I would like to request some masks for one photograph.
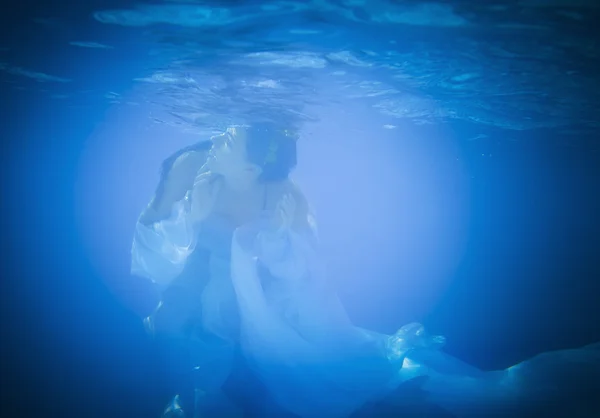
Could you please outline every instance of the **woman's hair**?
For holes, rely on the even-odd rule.
[[[172,154],[162,162],[160,170],[160,176],[159,183],[156,190],[155,195],[155,199],[160,200],[164,191],[164,184],[168,174],[173,166],[176,160],[181,156],[189,152],[202,152],[210,150],[212,146],[212,141],[208,140],[204,140],[191,145],[190,145],[178,150]]]
[[[246,134],[246,150],[248,161],[261,167],[262,172],[259,178],[261,182],[279,181],[287,179],[292,170],[296,167],[297,161],[297,135],[295,131],[285,129],[275,124],[263,122],[244,127]]]

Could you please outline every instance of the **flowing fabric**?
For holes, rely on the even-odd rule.
[[[135,228],[131,252],[132,256],[131,274],[146,278],[165,288],[183,272],[188,258],[194,251],[196,247],[198,231],[189,220],[189,196],[174,204],[170,217],[150,225],[146,225],[138,221]]]
[[[231,370],[233,345],[239,343],[248,362],[278,404],[301,417],[347,417],[368,402],[382,400],[403,406],[402,383],[411,380],[418,383],[424,401],[435,404],[459,417],[520,416],[561,411],[557,416],[594,417],[599,413],[600,351],[598,344],[576,349],[544,353],[504,370],[487,372],[479,370],[440,351],[445,339],[428,335],[419,324],[408,324],[393,335],[386,335],[355,327],[349,319],[340,301],[324,276],[311,233],[292,231],[275,235],[261,220],[237,229],[222,219],[213,216],[195,230],[188,221],[188,199],[175,204],[171,218],[149,227],[138,223],[132,249],[132,273],[146,277],[169,289],[181,281],[193,282],[194,274],[182,275],[192,253],[200,248],[209,249],[209,279],[195,292],[190,304],[198,304],[201,332],[192,335],[194,363],[205,376],[209,387],[217,388]],[[207,340],[196,337],[207,333],[216,338]]]
[[[271,287],[263,287],[258,272],[261,261],[260,248],[261,223],[245,226],[236,230],[232,242],[232,278],[239,304],[241,320],[241,343],[245,354],[276,400],[287,409],[302,417],[347,417],[367,402],[381,400],[387,395],[386,402],[402,404],[401,384],[418,377],[424,401],[434,404],[459,417],[505,416],[529,416],[560,411],[567,417],[595,417],[600,411],[600,343],[577,349],[544,353],[504,370],[496,371],[482,371],[440,351],[444,341],[443,337],[427,335],[419,324],[409,324],[390,336],[364,330],[353,326],[336,296],[324,286],[315,251],[301,235],[289,232],[287,257],[278,263],[292,265],[302,271],[301,279],[280,275]],[[287,270],[278,265],[280,273]]]
[[[428,337],[418,324],[405,327],[392,337],[361,329],[352,324],[335,293],[323,283],[314,248],[305,237],[292,231],[287,231],[288,251],[284,259],[266,266],[275,279],[266,287],[259,276],[261,246],[269,243],[260,237],[263,232],[259,223],[245,226],[237,230],[232,241],[232,278],[239,305],[241,321],[241,344],[245,355],[272,395],[282,406],[302,417],[345,417],[369,401],[379,399],[403,381],[418,376],[420,372],[417,367],[402,367],[406,362],[406,355],[412,348],[441,346],[442,340],[438,337]],[[293,275],[291,266],[301,272]]]

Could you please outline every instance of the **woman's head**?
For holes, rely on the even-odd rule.
[[[251,179],[261,182],[280,181],[286,179],[295,167],[297,162],[296,145],[296,137],[293,133],[280,128],[274,125],[265,123],[260,123],[249,126],[228,128],[226,132],[213,138],[213,145],[208,162],[210,170],[218,174],[235,179]]]

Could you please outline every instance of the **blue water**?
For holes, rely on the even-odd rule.
[[[503,369],[545,351],[580,347],[600,340],[598,290],[600,242],[599,199],[600,52],[595,28],[600,10],[594,1],[529,0],[468,2],[352,1],[315,0],[310,2],[214,1],[149,2],[97,1],[71,5],[23,3],[1,13],[0,70],[3,136],[3,225],[7,272],[3,276],[3,386],[12,416],[33,412],[53,416],[158,416],[164,407],[159,371],[140,320],[152,309],[155,295],[148,284],[127,274],[130,241],[135,219],[155,188],[160,161],[177,149],[232,124],[263,120],[283,121],[301,131],[298,179],[318,211],[325,260],[352,320],[362,327],[390,333],[415,319],[448,340],[445,351],[485,371]],[[252,393],[238,380],[235,390],[242,397]],[[581,397],[597,393],[584,381]],[[380,413],[387,407],[379,405],[365,415]],[[444,416],[439,410],[426,409],[431,416]],[[570,405],[559,416],[574,414]]]

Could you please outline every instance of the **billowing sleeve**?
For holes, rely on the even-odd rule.
[[[182,272],[188,256],[192,253],[196,245],[197,237],[197,232],[189,217],[189,195],[184,199],[174,204],[170,217],[152,224],[146,225],[138,221],[136,225],[132,247],[132,253],[131,274],[147,278],[160,285],[167,285]]]

